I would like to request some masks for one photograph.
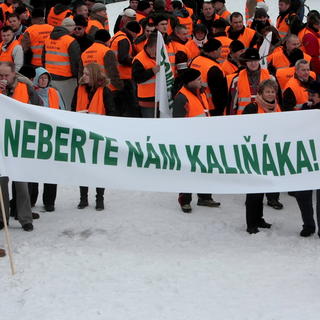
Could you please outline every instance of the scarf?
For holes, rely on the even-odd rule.
[[[261,95],[257,94],[256,98],[256,102],[262,107],[265,113],[267,113],[276,112],[276,108],[277,106],[276,101],[272,102],[268,102],[263,99]]]

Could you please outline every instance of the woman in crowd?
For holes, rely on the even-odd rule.
[[[111,91],[108,89],[109,79],[107,79],[104,71],[97,63],[91,63],[84,68],[83,75],[79,80],[79,84],[75,91],[72,104],[72,110],[78,112],[93,113],[103,115],[117,115]],[[88,206],[88,187],[82,186],[80,188],[80,202],[78,205],[78,209],[82,209]],[[104,209],[104,188],[100,188],[96,187],[96,210],[100,211]]]

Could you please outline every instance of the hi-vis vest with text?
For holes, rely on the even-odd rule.
[[[242,114],[245,107],[248,104],[255,101],[255,95],[252,95],[249,82],[247,71],[245,68],[244,70],[240,71],[238,81],[238,105],[237,114]],[[271,77],[267,69],[261,69],[260,72],[260,83],[265,80],[270,79]]]
[[[53,26],[59,26],[63,23],[62,22],[66,17],[71,15],[72,13],[72,11],[68,9],[64,11],[59,14],[55,14],[54,11],[54,7],[51,7],[51,8],[48,15],[47,20],[48,24],[52,25]]]
[[[104,105],[104,101],[103,96],[104,88],[102,87],[97,88],[97,89],[92,98],[90,102],[89,100],[88,93],[85,85],[79,85],[78,89],[77,90],[77,100],[76,111],[79,112],[85,112],[98,114],[102,115],[106,115],[106,109]]]
[[[138,99],[141,98],[154,98],[155,96],[155,89],[156,75],[153,75],[152,77],[144,82],[140,83],[137,83],[137,95]],[[151,59],[146,53],[143,49],[134,59],[134,60],[138,60],[143,66],[145,70],[150,69],[156,66],[156,62],[155,59]],[[143,105],[143,102],[139,101],[139,105],[143,107],[154,106],[154,103],[146,102],[146,105]]]
[[[214,38],[220,41],[222,45],[221,48],[221,52],[220,57],[216,60],[220,63],[223,63],[227,58],[230,52],[230,51],[229,47],[232,41],[232,39],[231,39],[226,36],[219,36]]]
[[[15,40],[10,43],[10,44],[6,49],[6,51],[3,51],[3,42],[1,43],[0,48],[0,61],[5,62],[14,62],[12,54],[14,49],[18,44],[19,46],[19,41],[17,40]]]
[[[42,55],[44,43],[47,38],[48,38],[54,27],[48,24],[36,24],[29,27],[24,31],[29,34],[30,42],[30,48],[32,52],[32,57],[31,64],[38,67],[42,66]]]
[[[70,57],[68,53],[69,47],[73,41],[77,41],[69,35],[64,35],[58,39],[53,39],[49,38],[45,40],[45,68],[49,73],[60,76],[67,77],[73,77],[70,61]]]
[[[197,96],[193,93],[184,87],[182,87],[179,92],[185,96],[188,102],[187,103],[187,112],[186,117],[204,117],[209,116],[209,107],[207,99],[205,94],[203,93],[202,93],[198,96]]]
[[[132,51],[133,53],[131,42],[125,33],[121,31],[118,31],[113,37],[111,40],[110,45],[111,48],[115,54],[118,62],[118,42],[126,38],[129,44],[129,55],[132,56]],[[132,66],[128,66],[118,63],[118,69],[120,77],[120,79],[131,79],[132,75]]]
[[[308,100],[308,92],[306,88],[302,87],[299,81],[299,80],[294,77],[292,77],[287,83],[284,89],[284,92],[287,88],[291,88],[295,96],[296,100],[296,104],[293,110],[301,110],[303,104],[307,102]]]
[[[205,88],[205,92],[209,105],[209,109],[214,111],[215,107],[212,101],[212,95],[210,90],[208,84],[207,74],[211,67],[215,66],[219,68],[222,72],[224,75],[224,73],[219,64],[211,59],[208,58],[203,56],[198,56],[191,62],[190,67],[198,70],[201,74],[201,80],[202,84]]]

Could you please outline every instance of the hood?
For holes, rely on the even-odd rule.
[[[65,11],[69,9],[68,6],[61,4],[56,4],[54,8],[54,12],[57,16],[58,15]]]
[[[35,69],[36,73],[35,77],[33,81],[33,85],[36,86],[38,86],[39,77],[44,74],[47,73],[49,77],[49,80],[47,88],[50,84],[51,80],[51,76],[48,71],[44,68],[43,67],[39,67]]]
[[[64,27],[60,26],[56,26],[51,33],[50,36],[51,39],[56,40],[65,35],[69,35],[70,34],[68,30]]]

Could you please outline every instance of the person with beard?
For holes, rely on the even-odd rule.
[[[300,47],[301,43],[299,39],[296,35],[292,34],[286,39],[282,48],[269,55],[267,59],[268,63],[268,69],[273,75],[278,70],[276,69],[286,68],[290,66],[290,55],[293,50]],[[310,61],[311,57],[308,55],[304,53],[303,55],[303,59]]]
[[[72,36],[78,41],[80,48],[81,54],[93,44],[93,41],[91,37],[89,37],[85,30],[88,24],[88,23],[85,17],[81,15],[75,15],[73,19],[75,23],[75,27]]]
[[[292,0],[279,0],[279,15],[276,22],[276,27],[279,32],[281,39],[285,39],[289,34],[298,34],[301,28],[301,22],[299,18],[296,13],[296,9],[292,4]]]
[[[308,94],[307,90],[309,89],[310,83],[314,80],[310,75],[310,66],[308,61],[301,59],[296,62],[295,69],[295,73],[293,77],[288,81],[286,85],[283,93],[283,97],[282,110],[285,111],[301,110],[303,104],[308,101]]]
[[[227,30],[227,35],[230,39],[234,40],[238,40],[242,42],[246,48],[251,48],[255,46],[259,38],[259,37],[256,31],[250,28],[244,26],[243,21],[243,17],[241,13],[237,12],[233,12],[230,17],[230,26]]]
[[[208,32],[206,27],[202,24],[197,24],[195,25],[194,25],[192,38],[187,42],[186,46],[188,49],[191,55],[191,59],[192,59],[200,55],[200,51],[203,46],[207,41],[207,34]]]
[[[263,81],[259,84],[255,101],[245,106],[242,114],[254,114],[258,113],[260,114],[267,113],[280,112],[281,110],[278,103],[276,98],[278,89],[277,84],[274,80],[267,79]],[[247,229],[246,231],[250,234],[255,234],[259,232],[259,228],[263,228],[270,229],[272,224],[266,222],[263,217],[263,203],[264,193],[260,193],[256,194],[246,194],[246,215]],[[268,205],[269,205],[270,200],[268,198]],[[281,205],[281,210],[283,205],[279,202]]]
[[[50,10],[47,19],[48,24],[49,24],[55,27],[55,26],[59,26],[61,25],[63,20],[68,17],[72,15],[72,11],[69,8],[70,1],[66,0],[59,0],[57,4],[53,7]]]

